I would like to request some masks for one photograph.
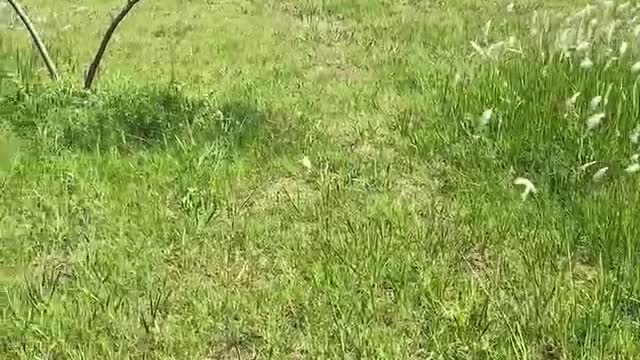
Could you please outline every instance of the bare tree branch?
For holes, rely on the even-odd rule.
[[[125,6],[112,22],[106,32],[103,38],[99,48],[89,68],[85,79],[84,88],[88,91],[91,87],[94,79],[99,66],[102,59],[106,50],[107,46],[117,27],[126,16],[137,3],[142,0],[128,0]]]
[[[45,46],[25,11],[24,11],[22,7],[17,0],[7,0],[14,9],[26,27],[32,38],[45,63],[48,70],[50,76],[52,80],[56,81],[59,79],[59,75],[55,66],[49,55],[49,54]]]

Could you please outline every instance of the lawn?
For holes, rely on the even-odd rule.
[[[640,359],[640,6],[637,2],[534,1],[424,0],[142,0],[124,21],[111,42],[92,91],[82,91],[82,79],[105,30],[125,0],[23,0],[63,76],[59,84],[51,81],[22,24],[0,0],[0,359]]]

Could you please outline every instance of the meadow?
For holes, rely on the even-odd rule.
[[[117,30],[91,91],[82,90],[82,79],[104,31],[125,0],[23,0],[62,75],[53,83],[22,24],[0,0],[0,359],[638,359],[640,351],[640,2],[605,1],[353,0],[142,0]]]

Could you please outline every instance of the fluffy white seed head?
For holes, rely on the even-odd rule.
[[[587,56],[581,61],[580,66],[583,69],[587,70],[592,68],[594,64],[592,60]]]
[[[590,43],[586,41],[581,41],[576,47],[576,51],[579,52],[583,52],[588,51],[591,45]]]
[[[485,57],[487,56],[485,50],[478,44],[474,41],[471,41],[470,44],[473,49],[480,55],[483,57]]]
[[[627,11],[631,7],[631,3],[630,2],[626,2],[621,4],[620,4],[617,9],[617,11],[621,13]]]
[[[311,170],[312,166],[312,164],[310,160],[307,156],[304,156],[301,161],[302,164],[306,169]]]
[[[593,8],[592,6],[588,4],[583,8],[574,14],[569,16],[566,20],[570,23],[574,21],[578,21],[582,20],[586,17],[589,16]]]
[[[486,53],[490,58],[497,59],[504,51],[505,46],[505,42],[503,41],[499,41],[499,42],[492,44],[487,48]]]
[[[608,167],[604,167],[600,169],[593,175],[593,181],[596,182],[602,181],[605,177],[609,168]]]
[[[600,125],[602,121],[605,117],[605,113],[601,112],[602,113],[597,113],[592,115],[587,119],[586,123],[588,130],[591,130],[595,128]]]
[[[595,111],[598,107],[600,104],[602,100],[602,96],[598,96],[600,95],[593,97],[590,103],[590,105],[591,109]]]
[[[640,141],[640,126],[638,126],[630,133],[629,138],[630,142],[635,145],[637,145]]]
[[[613,84],[611,83],[609,83],[607,89],[607,90],[605,93],[604,100],[603,104],[605,105],[603,106],[607,106],[609,102],[610,95],[613,88]]]
[[[570,47],[572,46],[573,39],[575,38],[575,29],[574,29],[570,27],[565,29],[557,36],[556,43],[556,47],[557,45],[558,49],[564,52],[568,52]]]
[[[531,181],[527,179],[522,177],[519,177],[514,180],[514,185],[524,186],[524,189],[521,195],[523,201],[532,193],[537,193],[537,189]]]
[[[583,171],[587,171],[585,170],[592,166],[596,164],[598,162],[594,161],[590,161],[592,162],[589,162],[580,166],[580,170]]]
[[[615,57],[614,56],[615,51],[611,48],[610,47],[605,49],[605,56],[609,58]]]
[[[634,63],[631,68],[631,72],[635,74],[635,73],[640,72],[640,61]]]
[[[485,44],[488,42],[489,34],[491,30],[492,22],[492,21],[490,18],[485,24],[483,27],[482,31],[484,38]]]
[[[604,0],[600,2],[601,6],[605,8],[609,8],[613,7],[614,3],[614,1],[612,0]]]
[[[479,121],[481,126],[485,126],[489,124],[493,116],[493,110],[494,109],[490,108],[486,110],[485,110],[481,116]]]
[[[606,70],[610,68],[618,58],[617,57],[613,57],[609,59],[603,68],[603,70]]]
[[[576,92],[576,93],[572,95],[569,99],[566,100],[566,103],[567,107],[573,107],[581,94],[581,92]]]
[[[538,25],[538,11],[536,10],[534,10],[532,14],[532,17],[530,23],[530,35],[537,35],[538,31],[537,27]]]
[[[608,30],[607,37],[607,43],[610,44],[611,44],[614,36],[617,29],[618,24],[618,20],[614,19],[611,23],[611,24]]]
[[[640,164],[636,163],[634,163],[630,165],[625,169],[625,172],[629,173],[629,174],[638,172],[639,170],[640,172]]]
[[[625,41],[623,41],[620,46],[619,51],[619,56],[622,57],[623,57],[626,52],[627,52],[628,48],[628,43]]]

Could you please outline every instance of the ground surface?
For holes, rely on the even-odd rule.
[[[640,195],[634,167],[640,106],[636,74],[629,69],[640,59],[636,4],[600,5],[594,10],[566,20],[586,5],[580,1],[429,1],[335,0],[235,1],[143,0],[121,27],[113,40],[93,94],[80,91],[81,78],[107,22],[123,1],[24,0],[64,75],[65,85],[51,85],[19,22],[12,29],[8,8],[0,10],[0,188],[0,357],[4,359],[113,359],[134,358],[183,359],[370,359],[555,359],[638,358],[640,354]],[[513,184],[520,177],[530,180],[538,191],[521,198],[525,185]],[[571,55],[561,61],[557,38]]]

